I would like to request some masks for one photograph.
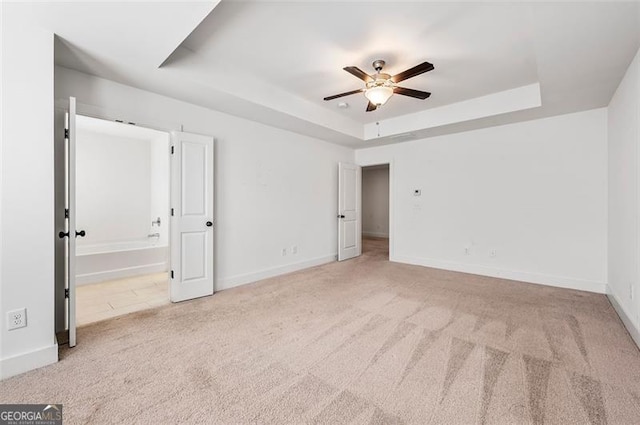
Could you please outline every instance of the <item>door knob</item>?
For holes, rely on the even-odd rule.
[[[80,236],[81,237],[85,237],[86,235],[86,234],[85,230],[80,230],[82,231],[76,231],[75,234],[76,232],[76,237]]]
[[[61,239],[65,237],[68,237],[69,235],[69,233],[68,232],[60,231],[58,235]]]
[[[213,226],[213,222],[211,221],[207,221],[206,224],[207,227],[211,227]]]
[[[345,215],[338,215],[338,218],[345,218]]]

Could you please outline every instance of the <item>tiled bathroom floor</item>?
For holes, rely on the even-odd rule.
[[[150,308],[169,303],[168,282],[168,273],[157,273],[103,282],[95,284],[84,285],[78,286],[76,292],[77,298],[77,325],[80,326],[125,314]]]

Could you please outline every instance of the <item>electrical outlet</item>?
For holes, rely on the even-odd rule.
[[[19,329],[17,328],[27,327],[26,308],[10,311],[7,314],[7,324],[8,330]]]
[[[284,256],[288,255],[287,254],[287,250],[288,249],[284,248],[283,247],[281,255]]]
[[[297,246],[295,245],[291,247],[291,253],[293,254],[297,254]]]
[[[464,249],[464,254],[468,256],[469,254],[470,256],[471,251],[471,247],[467,246]]]
[[[491,258],[495,258],[497,256],[497,252],[496,249],[491,249],[489,253],[489,255]]]

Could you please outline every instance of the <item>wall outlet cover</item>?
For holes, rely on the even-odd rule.
[[[21,309],[14,310],[7,312],[7,326],[8,330],[19,329],[17,328],[27,327],[26,307]]]

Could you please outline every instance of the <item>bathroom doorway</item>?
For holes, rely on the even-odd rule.
[[[185,301],[213,295],[215,286],[214,269],[215,230],[214,201],[215,141],[212,136],[187,132],[156,125],[157,130],[116,119],[95,119],[95,108],[77,103],[75,96],[69,98],[55,107],[54,157],[55,207],[54,219],[57,229],[55,248],[55,330],[58,344],[77,345],[78,316],[82,325],[157,306],[164,303]],[[89,146],[87,133],[97,133],[103,146]],[[105,288],[114,289],[117,294],[105,303]],[[101,118],[113,115],[97,112]],[[126,193],[126,198],[113,198]],[[112,187],[116,182],[120,190]]]
[[[169,291],[170,183],[170,135],[165,132],[122,123],[78,115],[76,121],[76,226],[80,235],[76,240],[76,319],[79,326],[170,303]]]

